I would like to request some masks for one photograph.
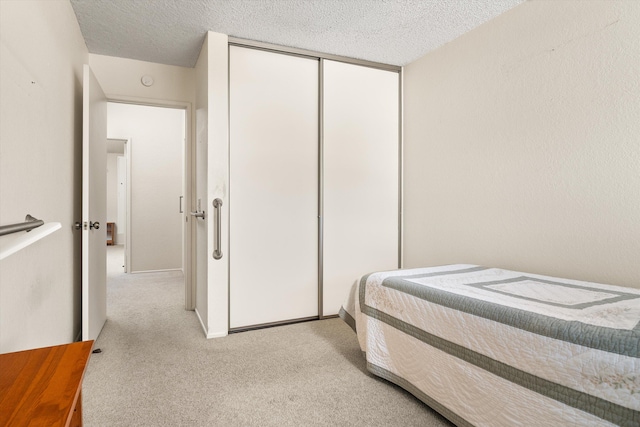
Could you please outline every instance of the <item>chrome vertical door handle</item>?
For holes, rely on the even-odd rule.
[[[183,203],[182,205],[183,199],[184,196],[179,196],[179,213],[184,213],[183,208]]]
[[[223,204],[222,200],[218,198],[213,200],[214,214],[214,221],[215,219],[214,228],[214,237],[213,235],[214,245],[213,258],[217,260],[221,259],[223,255],[221,248],[221,208]]]

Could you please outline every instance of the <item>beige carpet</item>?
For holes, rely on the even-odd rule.
[[[180,272],[123,275],[121,265],[122,247],[109,247],[108,320],[96,344],[103,352],[92,356],[83,384],[83,410],[85,426],[430,426],[452,426],[447,421],[405,391],[368,373],[353,331],[338,318],[235,334],[220,339],[206,340],[194,312],[183,310],[183,280]]]

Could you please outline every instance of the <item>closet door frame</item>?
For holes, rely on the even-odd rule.
[[[228,47],[235,46],[303,57],[318,60],[318,190],[318,314],[317,319],[337,317],[336,315],[327,316],[323,315],[323,251],[324,193],[324,144],[323,95],[324,89],[323,85],[324,77],[323,72],[324,60],[335,61],[398,73],[398,226],[397,267],[403,268],[403,130],[403,69],[399,66],[363,60],[284,46],[232,37],[228,37]],[[259,325],[259,327],[273,326],[295,322],[296,320]],[[240,328],[228,331],[236,332],[247,330],[247,328]],[[314,320],[315,318],[299,319],[297,321]],[[230,325],[230,299],[229,302],[229,314],[228,325]],[[230,293],[231,277],[229,276],[228,284]],[[230,260],[227,256],[228,269],[230,269]],[[231,235],[227,244],[231,243]]]

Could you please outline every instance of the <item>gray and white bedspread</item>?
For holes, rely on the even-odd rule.
[[[365,275],[355,283],[339,315],[355,330],[371,372],[401,386],[460,426],[640,426],[640,290],[555,278],[471,265],[450,265],[439,267],[381,272]]]

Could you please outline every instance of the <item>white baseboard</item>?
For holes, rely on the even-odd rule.
[[[202,328],[205,335],[206,337],[208,334],[208,332],[206,327],[204,324],[197,308],[194,309],[196,310],[194,310],[198,319],[200,323]]]
[[[174,269],[170,269],[150,270],[142,270],[132,271],[130,272],[131,274],[146,273],[167,272],[174,271],[182,271],[182,268],[172,268]]]
[[[220,338],[228,336],[228,332],[220,332],[216,333],[208,333],[207,335],[207,339],[218,338]]]
[[[200,323],[205,335],[207,339],[218,338],[224,337],[228,335],[228,332],[217,332],[209,333],[199,313],[197,308],[194,310]]]

